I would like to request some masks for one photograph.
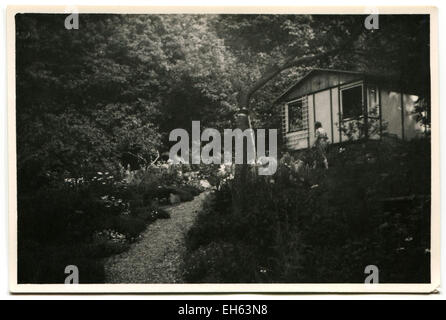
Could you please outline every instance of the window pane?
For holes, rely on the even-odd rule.
[[[302,100],[300,100],[289,104],[288,107],[289,131],[294,131],[303,130],[304,128],[303,115],[302,104]]]
[[[348,89],[342,90],[342,102],[343,118],[350,118],[357,117],[362,115],[362,86],[358,86]]]

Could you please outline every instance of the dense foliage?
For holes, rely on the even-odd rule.
[[[421,140],[410,143],[403,143],[395,141],[356,143],[340,147],[332,147],[329,156],[330,169],[308,169],[304,174],[293,171],[293,164],[299,159],[311,163],[312,155],[283,156],[278,172],[272,177],[266,178],[252,175],[247,184],[247,191],[242,203],[234,204],[231,189],[235,187],[230,183],[225,184],[220,191],[210,196],[187,239],[188,249],[186,269],[187,279],[192,282],[230,282],[329,283],[346,282],[363,283],[366,276],[363,271],[367,265],[378,265],[380,283],[407,283],[430,282],[430,141]],[[231,210],[235,204],[242,207],[241,214]]]
[[[151,166],[145,170],[122,174],[122,180],[108,172],[98,172],[90,178],[66,178],[63,184],[54,184],[37,190],[32,194],[24,193],[18,195],[19,215],[18,223],[19,257],[18,275],[20,283],[63,283],[65,276],[64,271],[66,265],[76,265],[79,269],[81,283],[99,283],[105,281],[103,258],[127,250],[130,244],[138,240],[141,232],[151,223],[158,219],[169,219],[169,215],[161,206],[169,203],[169,198],[175,195],[181,201],[189,201],[202,191],[198,178],[187,166],[182,168],[161,164]]]
[[[280,128],[279,107],[273,101],[282,91],[314,66],[394,74],[403,83],[415,84],[422,98],[416,108],[421,122],[429,123],[430,98],[429,93],[429,16],[402,15],[396,16],[380,15],[380,29],[372,31],[363,28],[363,16],[289,15],[136,15],[80,14],[79,30],[67,30],[64,26],[65,14],[16,14],[16,109],[19,267],[19,280],[23,282],[62,282],[64,275],[61,271],[66,264],[85,266],[90,276],[81,280],[86,282],[103,281],[102,264],[96,259],[124,250],[152,220],[166,216],[158,209],[169,194],[177,194],[183,200],[190,200],[197,191],[196,181],[185,180],[173,171],[153,162],[170,147],[169,132],[176,128],[190,129],[192,120],[199,120],[202,127],[231,128],[234,113],[247,99],[253,127]],[[211,267],[216,271],[209,280],[252,280],[279,281],[278,273],[289,280],[300,257],[285,253],[302,251],[300,239],[314,241],[305,230],[314,224],[322,226],[315,217],[331,217],[324,213],[328,208],[314,202],[323,186],[314,190],[300,186],[297,194],[295,182],[279,171],[276,183],[255,180],[246,182],[260,192],[245,204],[229,202],[231,190],[224,183],[191,235],[189,245],[197,262],[190,262],[190,280],[202,280],[197,269]],[[221,180],[214,166],[202,166],[185,171],[199,171],[197,178],[206,178],[220,188]],[[209,251],[217,262],[227,255],[233,260],[226,266],[209,265],[204,259]],[[246,216],[237,216],[230,210],[236,205],[247,212]],[[136,169],[139,173],[130,180],[123,179]],[[289,209],[298,207],[299,214],[291,215]],[[334,228],[333,237],[341,235],[341,231]],[[316,257],[306,263],[316,263]]]
[[[342,51],[292,67],[283,69],[281,76],[273,78],[254,95],[251,111],[254,127],[278,128],[277,110],[272,106],[274,98],[311,67],[326,67],[396,75],[401,81],[415,85],[427,99],[420,109],[429,108],[429,22],[427,16],[402,15],[397,17],[380,15],[380,30],[369,31],[363,28],[363,16],[251,15],[80,15],[80,30],[68,30],[64,28],[65,15],[37,14],[18,14],[16,18],[17,120],[18,171],[19,187],[33,187],[68,174],[79,177],[88,172],[117,168],[119,163],[137,168],[153,159],[157,150],[164,151],[170,147],[166,137],[173,128],[190,129],[192,120],[200,120],[203,127],[229,128],[241,92],[259,79],[272,66],[283,64],[289,54],[296,58],[314,53],[330,52],[346,38],[352,37],[352,44]]]

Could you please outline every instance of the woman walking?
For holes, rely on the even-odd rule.
[[[323,163],[326,170],[327,168],[328,170],[327,150],[328,152],[328,136],[325,130],[325,129],[322,128],[322,124],[318,121],[316,122],[315,123],[315,140],[316,138],[314,145],[316,149],[318,155],[317,159],[318,163],[321,159]]]

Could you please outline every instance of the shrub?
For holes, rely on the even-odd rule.
[[[145,207],[140,207],[133,211],[132,210],[132,215],[134,215],[146,221],[147,221],[151,222],[156,220],[157,219],[166,219],[170,218],[170,214],[166,211],[163,209],[156,206],[147,206]]]
[[[64,283],[67,276],[64,271],[67,265],[74,265],[78,267],[79,271],[79,279],[81,283],[99,283],[103,281],[104,277],[104,268],[102,262],[95,257],[93,258],[86,253],[95,254],[100,250],[89,250],[82,245],[59,245],[43,246],[39,244],[30,242],[24,243],[19,244],[18,257],[18,278],[20,283]]]
[[[430,141],[420,140],[410,142],[373,141],[354,143],[332,148],[329,155],[330,170],[316,169],[309,171],[309,177],[303,180],[285,163],[293,161],[284,159],[273,177],[260,177],[251,174],[243,184],[227,183],[208,198],[193,227],[187,235],[186,277],[189,282],[298,282],[364,282],[364,267],[375,263],[380,269],[380,282],[429,282],[430,214]],[[393,199],[398,197],[409,198],[397,204]]]
[[[70,264],[75,264],[84,271],[80,281],[103,282],[103,274],[101,258],[121,252],[129,247],[127,241],[137,236],[145,227],[146,223],[140,219],[131,217],[125,214],[130,207],[128,200],[132,194],[128,192],[126,184],[108,173],[99,172],[87,178],[66,178],[62,181],[56,180],[32,192],[18,189],[18,265],[19,269],[18,278],[19,283],[31,282],[44,283],[63,283],[65,277],[64,268]],[[110,239],[99,239],[94,237],[95,233],[108,229],[118,230],[124,234],[123,242],[119,243],[114,242]],[[132,207],[138,206],[138,201],[133,201]]]
[[[252,267],[256,265],[256,259],[251,252],[248,247],[236,246],[232,243],[222,242],[211,242],[205,246],[201,246],[188,257],[185,262],[186,271],[185,276],[190,282],[215,283],[222,282],[226,283],[237,282],[252,282],[253,276],[255,279],[255,272]]]
[[[112,228],[117,231],[129,237],[130,238],[134,238],[138,236],[141,232],[145,230],[146,224],[144,220],[140,218],[126,215],[121,215],[116,217],[113,221]]]

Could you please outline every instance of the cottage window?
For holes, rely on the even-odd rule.
[[[303,101],[304,100],[300,99],[296,101],[288,104],[288,132],[290,132],[304,130],[305,128],[304,124]]]
[[[341,90],[342,102],[342,113],[343,119],[356,118],[363,114],[363,90],[362,85],[358,85],[360,86],[355,86],[350,88]]]

